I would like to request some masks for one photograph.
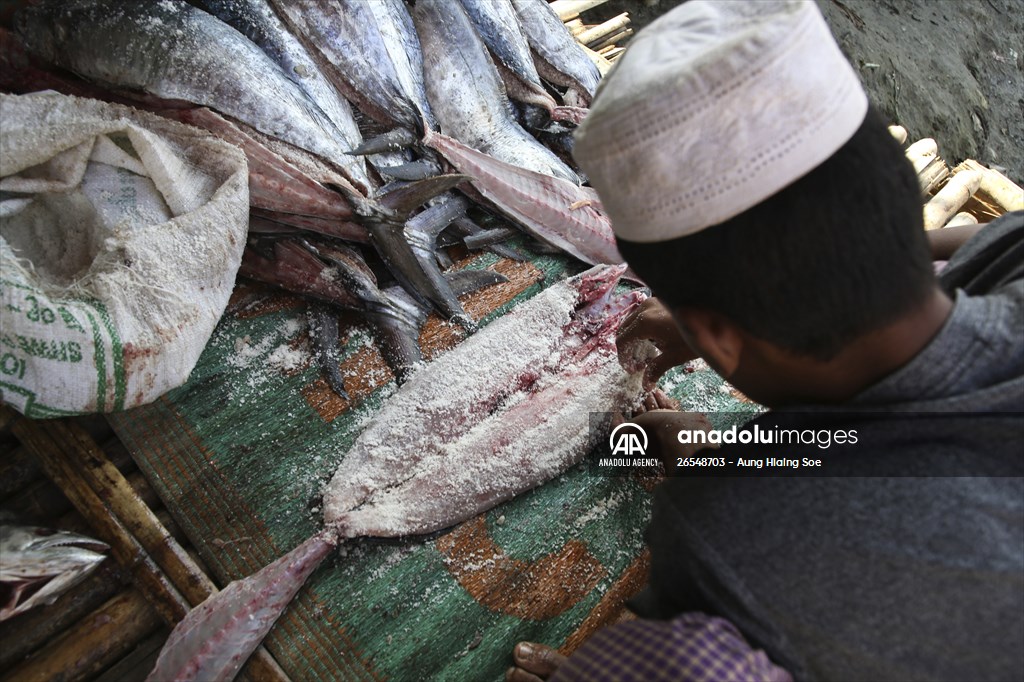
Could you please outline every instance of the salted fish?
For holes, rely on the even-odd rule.
[[[349,103],[339,93],[337,89],[327,78],[303,44],[290,32],[267,0],[197,0],[197,4],[246,36],[278,64],[285,75],[303,90],[306,94],[324,113],[333,125],[339,140],[343,142],[348,150],[358,147],[363,141]],[[365,187],[372,186],[362,157],[347,156],[346,167],[353,179]]]
[[[90,80],[111,87],[145,92],[163,99],[182,101],[209,107],[249,125],[263,133],[289,143],[343,167],[347,160],[347,145],[331,134],[333,127],[326,115],[284,74],[279,66],[245,36],[216,18],[180,0],[141,3],[127,0],[46,0],[18,9],[14,23],[27,48],[46,60]]]
[[[415,374],[364,430],[329,483],[324,496],[325,523],[343,537],[413,535],[435,531],[471,517],[544,482],[578,461],[592,446],[588,436],[590,412],[606,412],[623,406],[641,393],[640,377],[627,375],[618,364],[613,334],[623,316],[643,298],[638,292],[611,303],[611,289],[625,268],[621,266],[594,270],[549,288]]]
[[[641,398],[642,372],[627,374],[619,364],[614,338],[620,322],[645,298],[638,290],[615,297],[613,291],[626,266],[599,266],[550,287],[423,368],[391,398],[353,445],[324,492],[325,529],[252,576],[239,580],[192,610],[171,634],[149,679],[231,680],[314,569],[338,541],[363,535],[394,536],[426,533],[451,526],[549,480],[580,460],[592,445],[589,413],[622,410]]]
[[[571,89],[566,98],[566,103],[581,106],[588,106],[596,92],[601,76],[596,66],[565,26],[546,0],[511,0],[525,30],[530,46],[536,54],[535,64],[544,79]]]
[[[549,111],[556,107],[556,102],[544,89],[532,57],[529,42],[514,8],[509,0],[460,0],[477,31],[497,61],[507,72],[503,73],[509,96],[524,102],[543,107]]]
[[[401,0],[283,0],[271,0],[297,34],[304,36],[333,68],[332,80],[348,85],[343,93],[367,115],[381,123],[399,125],[412,130],[420,130],[424,122],[432,126],[433,120],[424,90],[420,46],[407,9]]]
[[[503,84],[485,46],[462,5],[456,0],[419,0],[413,11],[413,17],[423,50],[425,79],[427,96],[442,133],[457,139],[475,149],[505,162],[578,184],[581,178],[573,170],[520,126],[513,116]]]

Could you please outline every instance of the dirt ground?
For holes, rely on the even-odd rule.
[[[937,140],[940,154],[951,166],[969,157],[998,168],[1019,184],[1024,184],[1024,15],[1018,0],[817,0],[842,49],[860,75],[872,101],[894,122],[907,128],[910,142],[929,136]],[[641,27],[677,5],[680,0],[613,0],[587,14],[587,19],[629,11],[634,27]]]

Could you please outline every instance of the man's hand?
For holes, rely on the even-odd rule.
[[[709,431],[713,428],[705,414],[679,411],[680,404],[659,388],[655,388],[647,394],[630,419],[625,419],[620,412],[612,416],[611,429],[627,421],[642,427],[649,437],[646,455],[658,458],[668,471],[674,457],[688,457],[707,446],[696,444],[679,444],[678,439],[679,430],[698,430]]]
[[[709,431],[713,428],[705,414],[665,409],[655,409],[637,415],[629,421],[638,425],[647,433],[649,441],[646,455],[659,458],[667,471],[674,470],[675,458],[691,456],[700,450],[710,446],[699,444],[682,444],[678,442],[678,433],[682,430],[697,431],[695,430]]]
[[[652,388],[668,370],[698,357],[682,337],[670,311],[655,298],[649,298],[642,303],[640,307],[624,320],[616,339],[620,362],[627,371],[635,371],[639,369],[634,353],[636,342],[650,340],[661,353],[646,364],[644,382],[646,388]]]

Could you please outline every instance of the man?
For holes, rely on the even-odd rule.
[[[1024,441],[1024,215],[1014,213],[983,229],[955,253],[937,281],[923,225],[916,177],[811,2],[692,2],[685,3],[640,33],[602,86],[577,137],[575,156],[601,196],[626,259],[657,296],[622,332],[619,346],[650,337],[665,353],[651,366],[651,378],[697,354],[744,394],[773,409],[753,423],[858,432],[860,445],[823,477],[683,477],[667,479],[656,492],[648,538],[652,559],[649,587],[632,605],[642,619],[607,628],[567,660],[542,645],[518,645],[508,680],[800,679],[902,680],[907,679],[1024,679]],[[656,409],[636,418],[674,459],[686,415]],[[751,454],[751,446],[726,445],[715,455],[731,461]],[[832,454],[810,443],[791,452],[828,458]]]

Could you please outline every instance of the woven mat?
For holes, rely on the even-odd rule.
[[[572,649],[598,627],[619,614],[622,600],[638,590],[647,576],[642,534],[649,512],[649,492],[634,479],[597,478],[580,466],[555,480],[435,537],[388,541],[368,539],[349,543],[315,573],[265,642],[267,647],[294,680],[501,680],[514,642],[526,638]],[[352,405],[330,392],[309,356],[303,303],[295,298],[241,285],[187,384],[149,406],[112,416],[112,425],[216,577],[223,582],[247,576],[300,543],[320,528],[319,501],[323,486],[365,424],[395,387],[366,327],[357,318],[343,319],[344,372]],[[496,268],[511,281],[463,298],[468,313],[485,324],[550,284],[580,269],[557,257],[541,257],[526,264],[479,255],[459,265]],[[727,391],[709,369],[667,376],[672,392],[701,409],[750,409]],[[432,318],[420,338],[427,358],[457,342],[462,332]]]

